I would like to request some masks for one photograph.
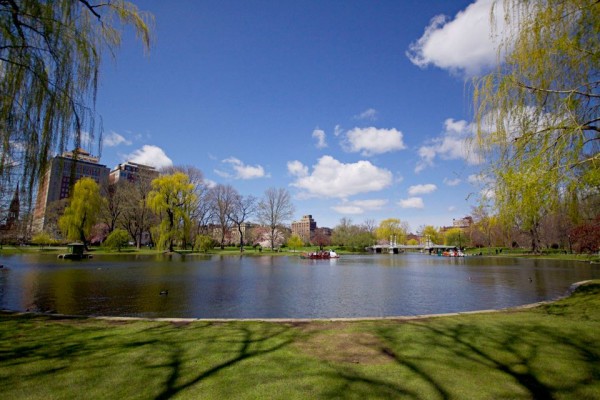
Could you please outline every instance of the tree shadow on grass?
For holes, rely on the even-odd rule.
[[[281,361],[280,368],[291,368],[303,377],[308,391],[327,398],[437,398],[441,399],[464,398],[470,394],[482,398],[521,398],[544,399],[584,397],[600,385],[600,334],[588,329],[598,325],[581,322],[575,327],[555,316],[541,317],[537,318],[502,316],[489,320],[468,317],[410,322],[385,321],[361,324],[297,326],[273,323],[195,323],[187,325],[142,322],[66,321],[44,316],[0,318],[0,366],[4,371],[25,370],[25,375],[8,374],[0,385],[0,391],[21,380],[26,384],[37,383],[39,377],[47,378],[70,376],[74,368],[85,369],[84,376],[113,384],[113,374],[134,361],[137,367],[127,370],[137,374],[118,378],[117,382],[128,382],[129,388],[114,388],[112,395],[123,395],[122,390],[143,390],[146,397],[164,399],[201,390],[208,379],[218,386],[232,377],[221,373],[240,371],[242,380],[236,390],[251,390],[253,374],[247,375],[239,366],[269,367],[271,363]],[[268,383],[271,371],[259,371],[255,376]],[[290,375],[276,373],[272,378],[291,379]],[[290,393],[302,393],[303,387],[290,387]],[[329,355],[316,346],[328,346]],[[353,346],[346,354],[331,356]],[[377,362],[368,363],[374,353]],[[558,379],[565,370],[568,378]]]
[[[154,398],[158,400],[170,398],[185,390],[226,369],[234,366],[246,360],[275,352],[293,343],[296,335],[290,331],[291,327],[286,325],[265,323],[257,326],[256,325],[238,324],[235,328],[235,336],[239,338],[234,340],[228,339],[231,355],[213,366],[199,371],[191,377],[182,373],[183,360],[185,352],[182,348],[180,343],[173,342],[170,356],[170,360],[167,364],[155,366],[159,368],[168,367],[170,371],[169,375],[164,383],[164,387],[161,393]],[[217,336],[215,340],[223,342]],[[232,336],[230,331],[227,336]]]
[[[409,324],[419,332],[412,336],[414,343],[406,343],[398,339],[397,328],[378,328],[377,333],[387,347],[381,349],[392,355],[397,365],[407,368],[434,391],[440,399],[453,398],[447,376],[436,371],[435,364],[447,371],[455,370],[457,376],[465,378],[470,373],[477,377],[481,373],[496,376],[505,383],[502,389],[485,387],[476,390],[480,393],[489,393],[490,397],[504,396],[551,400],[564,395],[576,397],[578,393],[600,378],[598,365],[600,360],[600,354],[597,341],[577,337],[573,332],[564,332],[545,325],[531,324],[524,326],[517,324],[502,325],[492,329],[483,329],[477,325],[465,323],[441,324],[427,322]],[[556,368],[569,368],[569,366],[581,369],[576,373],[571,373],[567,382],[557,376]],[[552,358],[558,349],[566,357],[555,362],[569,365],[554,365]],[[510,392],[511,385],[520,388],[515,392]],[[507,393],[494,393],[494,390],[510,391]]]

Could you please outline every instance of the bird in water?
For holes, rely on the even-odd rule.
[[[168,290],[164,290],[160,291],[159,295],[164,296],[168,295]]]

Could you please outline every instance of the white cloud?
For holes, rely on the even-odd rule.
[[[437,156],[445,160],[452,160],[461,159],[465,161],[470,165],[476,165],[481,163],[481,158],[470,143],[472,139],[476,128],[475,124],[469,123],[463,120],[459,121],[448,119],[444,123],[445,127],[444,132],[439,136],[428,141],[418,149],[418,153],[421,158],[415,169],[416,173],[420,172],[429,166],[433,166]]]
[[[159,169],[164,167],[168,167],[173,165],[172,161],[165,153],[160,147],[153,145],[143,145],[141,149],[136,150],[133,152],[123,157],[123,161],[129,161],[141,164],[155,167]]]
[[[473,185],[487,185],[493,182],[493,179],[483,174],[470,174],[467,179],[468,183],[472,184]]]
[[[377,119],[378,111],[372,108],[370,108],[366,110],[359,114],[354,116],[353,118],[357,120],[367,120],[374,121]]]
[[[370,200],[366,200],[346,201],[339,205],[330,207],[335,211],[341,214],[362,214],[366,211],[371,210],[379,210],[389,202],[384,199],[372,199]]]
[[[362,155],[367,156],[405,149],[406,147],[403,141],[403,133],[393,128],[391,129],[384,129],[372,127],[362,128],[357,127],[351,130],[346,133],[346,141],[343,145],[346,151],[353,152],[361,152]]]
[[[421,184],[417,185],[414,185],[409,187],[408,192],[410,196],[413,196],[423,194],[428,194],[432,193],[437,190],[437,186],[434,184]]]
[[[242,161],[234,157],[230,157],[221,161],[224,163],[230,165],[234,172],[233,174],[228,173],[223,171],[215,170],[215,173],[225,178],[229,178],[247,180],[268,177],[268,174],[266,174],[264,168],[260,165],[253,166],[249,165],[245,165]]]
[[[449,206],[448,209],[449,212],[453,212],[456,211],[457,207],[455,206]]]
[[[304,166],[300,161],[296,160],[292,161],[289,161],[287,164],[288,171],[291,175],[299,177],[304,177],[308,175],[308,167]]]
[[[338,137],[343,131],[342,127],[339,124],[334,127],[334,136]]]
[[[317,139],[316,147],[320,149],[324,148],[328,146],[326,142],[326,135],[324,131],[318,128],[313,131],[312,136],[313,138]]]
[[[426,28],[422,37],[411,44],[406,54],[413,63],[422,68],[430,65],[449,70],[454,73],[461,73],[467,76],[474,76],[496,64],[498,47],[506,28],[503,17],[503,8],[501,3],[496,6],[494,13],[494,22],[495,28],[492,32],[491,10],[494,0],[477,0],[455,16],[454,20],[449,20],[445,15],[434,16]]]
[[[451,179],[449,178],[444,178],[443,181],[447,186],[456,186],[462,182],[460,178]]]
[[[303,195],[310,197],[343,198],[361,193],[365,193],[382,190],[392,184],[393,176],[389,170],[376,167],[368,161],[359,161],[355,163],[344,164],[330,156],[322,156],[313,167],[312,174],[308,174],[308,169],[297,161],[288,162],[288,171],[298,179],[290,185],[303,190]]]
[[[480,188],[479,194],[482,199],[491,199],[495,198],[495,192],[493,189],[494,179],[490,177],[483,174],[472,174],[467,178],[469,183]]]
[[[342,204],[344,205],[333,206],[330,208],[340,214],[347,215],[349,214],[354,215],[362,214],[364,213],[364,209],[358,206],[350,204]]]
[[[424,203],[421,197],[411,197],[407,199],[403,199],[398,202],[398,206],[399,204],[401,208],[412,208],[423,209],[424,207]]]
[[[208,186],[209,190],[211,188],[213,188],[218,185],[217,184],[215,181],[208,179],[204,178],[203,181],[207,188]]]
[[[132,144],[132,142],[121,135],[113,131],[112,131],[107,134],[103,136],[103,144],[108,147],[115,147],[121,144],[130,145]]]

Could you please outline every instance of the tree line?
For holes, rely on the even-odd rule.
[[[217,243],[222,249],[229,241],[227,234],[233,230],[238,232],[241,252],[246,241],[244,225],[255,219],[268,230],[271,247],[275,247],[276,231],[284,226],[293,216],[294,209],[289,192],[281,188],[271,188],[266,190],[262,198],[241,194],[230,185],[219,184],[211,186],[205,182],[201,171],[193,166],[165,168],[158,177],[152,178],[141,172],[134,180],[122,180],[106,185],[98,185],[92,178],[82,178],[75,183],[70,197],[55,203],[46,218],[48,229],[33,241],[63,237],[68,240],[76,240],[86,244],[107,240],[109,244],[133,241],[138,249],[146,242],[160,249],[174,251],[176,247],[182,249],[205,249]]]

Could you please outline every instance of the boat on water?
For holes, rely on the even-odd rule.
[[[327,250],[329,251],[322,251],[305,253],[301,255],[301,258],[308,259],[335,259],[340,257],[336,252],[332,250]]]
[[[449,251],[445,251],[441,253],[442,256],[449,257],[465,257],[465,255],[462,251],[458,250],[451,250]]]

